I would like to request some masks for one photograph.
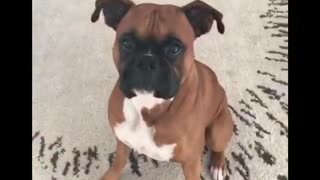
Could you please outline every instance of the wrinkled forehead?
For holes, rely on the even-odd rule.
[[[138,37],[138,38],[143,39],[152,38],[160,41],[164,39],[169,36],[174,36],[187,44],[192,43],[194,37],[192,28],[188,21],[183,12],[179,7],[171,5],[142,4],[140,4],[131,8],[127,14],[121,21],[117,29],[117,38],[119,38],[122,34],[134,31]]]

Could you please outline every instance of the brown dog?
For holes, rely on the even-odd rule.
[[[233,130],[233,122],[229,111],[225,92],[219,84],[216,76],[210,68],[194,59],[193,43],[196,38],[210,31],[215,19],[218,30],[222,35],[224,31],[224,25],[222,21],[222,14],[204,2],[197,0],[182,7],[170,5],[143,4],[137,5],[128,0],[96,0],[96,8],[91,17],[92,22],[97,22],[101,10],[103,11],[105,24],[117,31],[113,51],[113,57],[115,65],[119,73],[119,78],[115,85],[109,100],[108,118],[113,131],[117,139],[116,153],[114,162],[104,176],[103,180],[118,180],[127,161],[131,149],[160,161],[175,161],[182,164],[184,175],[187,180],[199,180],[201,172],[201,157],[205,145],[213,152],[213,160],[210,169],[214,179],[222,180],[224,175],[224,152],[232,136]]]

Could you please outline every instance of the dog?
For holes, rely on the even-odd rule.
[[[160,161],[172,161],[180,163],[186,180],[200,180],[202,168],[201,161],[203,151],[205,146],[212,152],[212,161],[210,165],[210,173],[215,180],[223,180],[225,175],[225,158],[224,153],[232,137],[234,125],[231,114],[228,108],[228,102],[224,88],[220,85],[214,72],[207,66],[194,58],[194,50],[193,43],[199,37],[209,32],[215,22],[219,34],[224,34],[225,27],[222,21],[223,15],[217,10],[203,1],[196,0],[181,7],[170,5],[161,5],[150,3],[136,4],[129,0],[96,0],[95,9],[91,17],[91,22],[96,22],[99,18],[100,12],[103,12],[105,24],[116,31],[116,35],[113,48],[113,60],[119,76],[108,101],[108,120],[116,139],[116,153],[113,163],[103,176],[103,180],[119,180],[130,153],[132,149],[153,159]]]

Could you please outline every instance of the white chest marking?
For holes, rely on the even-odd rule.
[[[164,99],[154,97],[152,93],[140,92],[136,92],[136,96],[130,99],[125,98],[123,106],[123,111],[125,120],[114,127],[115,134],[118,138],[120,140],[127,145],[139,153],[144,154],[156,160],[162,161],[166,161],[170,160],[173,156],[174,149],[176,145],[175,143],[166,145],[157,146],[154,141],[155,128],[147,126],[141,114],[141,109],[144,107],[149,109],[153,107],[158,104],[163,103]]]

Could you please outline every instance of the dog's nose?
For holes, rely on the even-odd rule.
[[[140,70],[148,71],[152,71],[156,69],[157,67],[157,63],[156,59],[152,56],[144,56],[140,57],[137,63],[137,68]]]

